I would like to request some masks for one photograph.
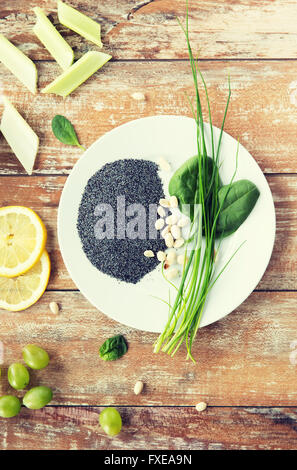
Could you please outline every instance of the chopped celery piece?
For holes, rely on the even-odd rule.
[[[28,124],[6,97],[3,97],[5,106],[0,125],[0,130],[14,153],[28,174],[31,175],[38,150],[39,142],[38,137]]]
[[[102,47],[101,36],[101,28],[100,24],[96,22],[87,16],[70,6],[64,3],[60,0],[58,0],[58,18],[60,23],[77,33],[88,40],[96,44],[97,46]]]
[[[42,90],[41,93],[54,93],[60,96],[66,97],[68,95],[85,81],[107,62],[113,57],[107,54],[95,51],[89,51],[69,68],[65,71],[51,83]]]
[[[29,57],[28,57],[15,46],[0,33],[0,61],[22,82],[32,93],[36,93],[37,87],[37,70],[35,65]]]
[[[33,29],[33,30],[36,35],[41,42],[61,67],[64,71],[65,70],[70,67],[73,62],[74,56],[73,50],[56,29],[44,13],[42,9],[38,7],[32,8],[36,15],[37,21]]]

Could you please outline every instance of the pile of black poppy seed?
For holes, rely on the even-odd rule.
[[[117,234],[117,199],[120,195],[125,197],[126,206],[136,203],[142,205],[148,213],[150,204],[158,205],[160,199],[164,197],[162,183],[159,177],[157,165],[151,161],[135,159],[123,159],[105,165],[90,178],[85,188],[79,208],[77,227],[84,251],[89,260],[98,270],[119,280],[135,284],[158,265],[157,257],[149,258],[144,257],[144,251],[151,250],[156,254],[159,250],[164,251],[166,247],[164,242],[159,233],[156,239],[149,239],[149,229],[148,214],[146,219],[146,239],[132,239],[126,238],[119,240],[116,236],[112,239],[105,238],[101,240],[96,238],[94,228],[98,219],[94,212],[98,204],[110,204],[114,212],[114,230]]]

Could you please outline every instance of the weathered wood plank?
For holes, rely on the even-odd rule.
[[[62,145],[54,137],[51,130],[51,120],[56,113],[66,115],[75,125],[82,142],[86,147],[112,128],[131,120],[146,116],[162,114],[191,115],[185,92],[193,96],[193,86],[188,62],[132,63],[109,63],[85,84],[65,99],[51,95],[31,95],[0,66],[0,77],[1,89],[6,93],[39,135],[40,139],[40,149],[35,168],[35,173],[68,173],[81,154],[79,149]],[[213,109],[213,123],[220,127],[228,92],[227,75],[230,74],[233,93],[225,128],[227,132],[239,140],[252,154],[265,172],[297,172],[296,108],[297,102],[297,62],[276,62],[265,63],[241,62],[221,62],[200,63],[207,82]],[[24,173],[2,137],[0,140],[1,174]],[[38,66],[40,74],[40,88],[52,80],[58,72],[58,66],[52,63],[40,63]],[[136,91],[145,92],[146,100],[138,102],[132,99],[130,95]]]
[[[296,311],[297,293],[289,292],[277,293],[256,292],[234,312],[224,319],[200,331],[194,346],[194,356],[197,360],[197,365],[185,360],[185,348],[181,349],[173,359],[162,353],[153,355],[152,345],[158,335],[135,330],[110,320],[89,304],[79,292],[47,292],[39,302],[26,311],[17,313],[1,311],[1,340],[4,345],[3,377],[0,392],[5,395],[9,389],[5,376],[7,365],[20,360],[22,346],[29,343],[38,343],[50,353],[51,363],[45,371],[31,371],[32,385],[42,384],[52,386],[54,390],[54,404],[105,405],[193,405],[202,400],[212,405],[273,406],[295,406],[297,398],[296,381]],[[116,334],[124,334],[129,344],[128,353],[118,361],[105,362],[100,359],[97,351],[105,339]],[[144,393],[136,397],[133,392],[134,383],[140,379],[145,383]],[[57,301],[62,309],[58,315],[52,315],[48,306],[50,301]]]
[[[218,0],[205,0],[200,2],[190,1],[190,30],[194,48],[199,51],[202,58],[296,58],[296,29],[295,20],[297,13],[297,4],[288,0],[241,1],[236,2],[229,0],[222,2]],[[105,0],[98,4],[89,0],[71,0],[71,4],[101,23],[102,27],[103,42],[106,48],[116,59],[174,59],[187,57],[184,36],[176,20],[176,15],[185,21],[185,0],[153,0],[138,2],[131,0]],[[36,19],[31,9],[36,5],[44,8],[74,49],[78,56],[95,46],[58,24],[55,0],[33,0],[14,3],[8,0],[3,0],[0,7],[0,30],[31,57],[37,59],[48,59],[49,55],[31,31]]]
[[[66,178],[62,176],[56,177],[45,177],[37,176],[33,178],[23,177],[1,176],[0,181],[0,205],[24,204],[36,210],[44,220],[48,229],[48,246],[51,256],[53,267],[49,289],[74,289],[75,287],[68,274],[62,261],[58,245],[56,228],[57,210],[61,192]],[[297,265],[297,176],[269,176],[268,180],[275,200],[277,216],[277,233],[275,246],[270,264],[258,288],[271,290],[278,289],[297,289],[297,281],[296,277]]]
[[[40,450],[75,450],[79,449],[102,450],[169,450],[173,449],[184,450],[275,450],[296,449],[297,441],[296,423],[297,408],[210,408],[199,414],[194,408],[148,408],[140,407],[118,408],[124,421],[121,433],[116,437],[108,438],[98,424],[98,416],[102,408],[93,407],[85,408],[49,407],[37,411],[23,409],[18,417],[1,421],[0,434],[0,450],[19,450],[23,449]]]

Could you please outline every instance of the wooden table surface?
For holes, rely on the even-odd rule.
[[[161,0],[138,2],[134,0],[70,0],[72,4],[101,23],[104,50],[113,55],[113,60],[65,100],[51,95],[31,94],[0,64],[0,86],[40,136],[40,148],[33,176],[27,176],[4,140],[0,138],[0,205],[27,205],[38,212],[48,227],[48,245],[53,267],[48,289],[40,301],[24,312],[14,313],[1,311],[1,340],[4,346],[3,368],[20,359],[22,345],[35,342],[47,349],[52,359],[48,369],[33,374],[33,383],[53,386],[55,400],[40,412],[23,409],[19,417],[0,421],[0,449],[297,449],[297,443],[297,189],[297,3],[290,0],[190,1],[190,27],[194,50],[200,53],[200,65],[208,84],[215,125],[220,126],[228,90],[227,77],[231,78],[232,98],[225,129],[249,150],[265,173],[274,197],[277,219],[276,243],[270,264],[262,280],[250,297],[228,317],[200,331],[194,349],[198,363],[185,362],[183,350],[173,359],[161,354],[152,355],[152,344],[157,336],[117,324],[92,307],[73,284],[63,264],[57,240],[57,210],[62,189],[68,174],[82,153],[79,149],[63,146],[51,134],[51,118],[58,113],[67,116],[75,125],[82,143],[87,146],[112,128],[138,117],[163,114],[191,115],[184,92],[194,95],[184,38],[175,17],[185,18],[185,0]],[[59,74],[59,68],[31,31],[35,21],[32,7],[39,5],[57,25],[56,2],[52,0],[2,0],[0,6],[0,31],[36,62],[39,74],[39,90]],[[105,363],[98,357],[98,349],[104,339],[118,333],[124,334],[129,342],[129,351],[125,357],[113,363]],[[118,406],[125,426],[117,438],[108,438],[98,426],[98,414],[104,405]],[[77,57],[95,46],[59,25],[59,29],[73,47]],[[138,378],[146,382],[144,394],[134,396],[133,387]],[[51,301],[59,302],[61,309],[59,315],[52,315],[48,306]],[[207,410],[199,414],[193,405],[203,400],[209,404]],[[136,91],[144,92],[146,101],[137,102],[131,96]],[[9,388],[4,377],[1,381],[1,394],[7,393]]]

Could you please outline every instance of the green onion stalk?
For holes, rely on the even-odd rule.
[[[215,275],[216,247],[216,227],[219,214],[224,202],[219,205],[217,195],[220,188],[219,166],[219,158],[224,126],[231,95],[230,80],[228,80],[228,96],[217,146],[215,145],[209,98],[206,83],[194,57],[189,38],[189,18],[187,1],[186,27],[177,19],[185,35],[195,90],[195,109],[190,99],[190,104],[197,128],[197,154],[198,176],[197,187],[193,203],[195,208],[193,219],[191,225],[191,235],[186,244],[185,259],[181,279],[173,305],[169,302],[169,314],[167,324],[154,345],[154,352],[157,353],[161,350],[173,357],[177,351],[184,342],[187,350],[187,358],[195,362],[192,352],[192,346],[198,330],[204,310],[207,297],[211,289],[240,247],[235,251],[218,275]],[[206,141],[203,116],[198,83],[200,78],[202,82],[207,104],[210,129],[212,159],[214,163],[209,178]],[[202,248],[202,235],[204,235],[204,248]],[[237,170],[237,160],[238,150],[237,148],[236,165]],[[236,172],[236,169],[231,181],[232,182]]]

